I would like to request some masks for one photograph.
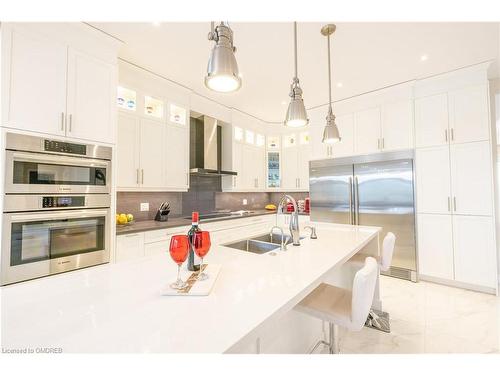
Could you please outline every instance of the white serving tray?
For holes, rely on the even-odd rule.
[[[204,272],[209,276],[207,280],[199,281],[196,279],[198,272],[191,272],[185,281],[186,281],[188,285],[186,288],[179,290],[170,288],[170,283],[164,287],[161,291],[161,295],[168,296],[205,296],[209,295],[212,290],[214,286],[220,271],[222,265],[216,264],[204,264],[203,267]]]

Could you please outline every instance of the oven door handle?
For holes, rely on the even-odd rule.
[[[17,152],[7,151],[8,154],[11,153],[12,160],[17,161],[24,161],[33,162],[33,161],[44,164],[45,163],[50,164],[67,165],[83,167],[109,167],[109,162],[105,162],[101,160],[95,159],[83,158],[79,158],[64,156],[55,156],[47,154],[36,154]]]
[[[89,210],[81,210],[58,212],[31,213],[19,214],[10,214],[10,222],[22,222],[28,221],[51,220],[63,219],[78,218],[89,218],[99,216],[106,216],[110,214],[110,209],[93,209]]]

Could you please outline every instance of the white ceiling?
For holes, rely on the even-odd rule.
[[[151,70],[228,106],[236,108],[269,122],[282,122],[287,107],[289,87],[293,73],[293,23],[231,23],[237,49],[236,56],[243,79],[243,86],[238,92],[230,94],[216,94],[205,88],[203,81],[209,53],[213,43],[206,39],[211,24],[207,23],[161,23],[157,25],[150,23],[91,23],[96,27],[124,41],[119,57]],[[499,23],[339,23],[332,40],[333,88],[333,98],[337,100],[393,84],[440,73],[488,60],[498,59],[499,50]],[[298,23],[298,53],[299,75],[307,108],[325,104],[328,98],[326,38],[320,34],[321,23]],[[424,55],[428,58],[422,61]]]

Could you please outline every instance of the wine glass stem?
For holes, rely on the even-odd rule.
[[[203,258],[201,257],[200,269],[199,274],[200,276],[203,272]]]
[[[177,284],[180,285],[182,281],[181,282],[180,273],[181,265],[178,265],[178,271],[177,280]]]

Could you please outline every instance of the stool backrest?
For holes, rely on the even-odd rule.
[[[382,271],[388,271],[391,265],[394,251],[395,245],[396,236],[391,232],[388,232],[385,237],[383,241],[381,261],[380,267]]]
[[[378,275],[378,265],[376,260],[372,257],[366,257],[364,267],[355,273],[352,292],[352,301],[351,314],[352,330],[360,330],[364,325],[370,310],[373,300],[376,283]]]

